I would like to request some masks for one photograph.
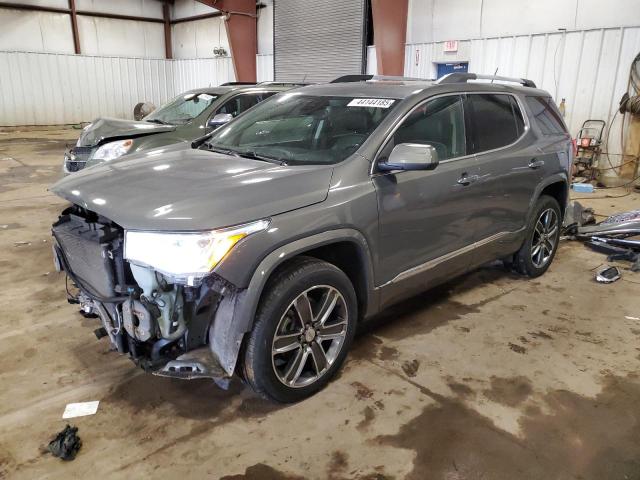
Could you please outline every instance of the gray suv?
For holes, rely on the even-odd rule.
[[[259,394],[279,402],[295,402],[320,390],[344,362],[357,326],[390,305],[498,258],[522,274],[533,278],[547,271],[557,250],[561,221],[567,201],[572,148],[569,134],[549,94],[526,80],[498,83],[478,82],[474,74],[453,74],[437,82],[355,78],[324,85],[307,86],[276,95],[189,147],[177,144],[160,154],[142,154],[100,165],[59,181],[51,190],[72,203],[53,226],[55,260],[77,287],[68,300],[80,303],[82,313],[101,318],[96,336],[107,336],[116,349],[153,374],[189,379],[208,376],[221,382],[237,373]]]
[[[123,156],[198,138],[212,131],[258,103],[275,94],[291,88],[295,85],[270,82],[264,82],[260,84],[246,84],[231,82],[220,86],[190,90],[181,94],[148,115],[140,121],[102,117],[93,121],[84,128],[75,146],[66,151],[64,155],[63,174],[69,174],[90,166],[114,160]]]

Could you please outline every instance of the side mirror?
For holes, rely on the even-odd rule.
[[[378,163],[378,169],[381,171],[404,170],[432,170],[436,168],[439,162],[437,151],[432,145],[424,144],[403,143],[395,146],[386,161]]]
[[[207,127],[217,128],[233,120],[233,115],[225,113],[220,113],[209,119],[207,123]]]

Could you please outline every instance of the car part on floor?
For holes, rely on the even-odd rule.
[[[564,234],[571,234],[571,232],[575,233],[577,227],[587,225],[594,224],[595,222],[594,209],[589,207],[585,208],[579,201],[572,201],[566,208],[564,220],[563,222]]]
[[[65,461],[69,461],[74,460],[83,443],[77,433],[79,428],[73,427],[67,424],[65,428],[60,432],[56,436],[48,445],[49,452]]]
[[[640,209],[611,215],[596,225],[580,225],[577,221],[566,226],[567,238],[584,241],[586,245],[596,251],[608,255],[608,261],[622,260],[632,262],[631,271],[640,271],[640,224]],[[576,201],[571,216],[583,216],[584,212]]]
[[[595,278],[597,282],[602,283],[612,283],[618,280],[621,276],[620,272],[617,267],[611,266],[607,266],[602,269],[598,271]]]
[[[622,238],[631,236],[640,235],[640,210],[634,210],[632,211],[619,213],[606,218],[606,219],[596,225],[579,227],[576,232],[576,236],[580,238],[596,236],[610,236],[614,235]]]

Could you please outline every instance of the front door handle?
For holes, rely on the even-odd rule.
[[[463,186],[467,186],[473,183],[479,179],[479,175],[474,175],[468,176],[467,174],[463,174],[457,181],[458,184]]]
[[[541,167],[545,164],[544,160],[539,160],[535,158],[529,162],[528,167],[532,169],[536,169]]]

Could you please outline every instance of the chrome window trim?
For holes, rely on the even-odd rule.
[[[438,98],[450,96],[458,96],[464,101],[465,96],[482,94],[505,95],[509,95],[515,98],[517,104],[524,122],[524,129],[522,134],[510,144],[494,149],[447,159],[440,162],[442,164],[474,157],[495,152],[512,147],[524,138],[530,130],[530,122],[519,96],[511,92],[481,91],[474,91],[472,92],[466,92],[446,93],[432,96],[422,100],[407,112],[402,117],[388,134],[377,150],[371,165],[369,173],[370,176],[385,175],[392,174],[392,172],[376,172],[375,169],[381,152],[391,138],[400,126],[406,119],[410,115],[418,108],[430,101]],[[463,114],[465,117],[465,142],[466,140],[466,111],[463,103]]]

